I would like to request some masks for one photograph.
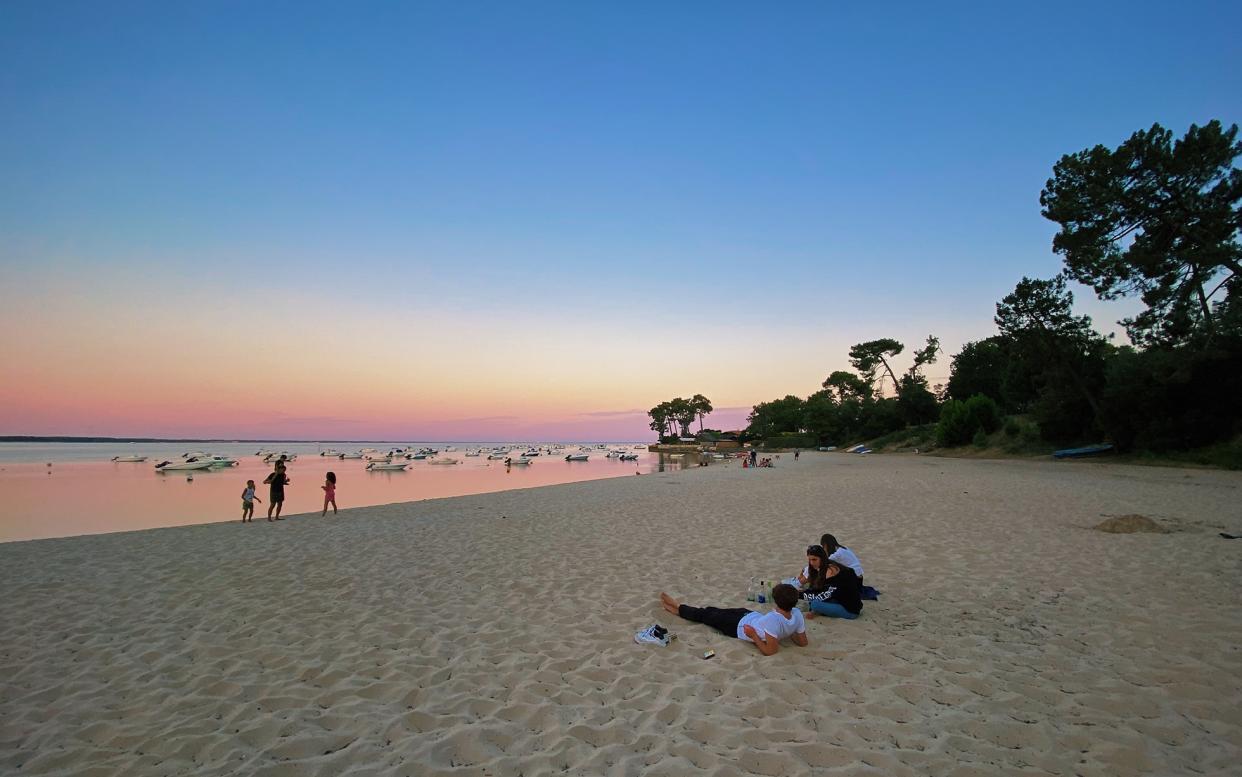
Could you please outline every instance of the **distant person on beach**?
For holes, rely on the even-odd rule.
[[[816,570],[802,595],[808,602],[811,613],[808,617],[819,615],[853,620],[858,617],[862,609],[861,584],[853,570],[843,563],[819,556],[820,568]],[[825,550],[819,546],[811,546],[823,554]],[[808,558],[812,557],[811,549],[808,548]]]
[[[325,515],[329,504],[331,504],[334,514],[337,515],[337,508],[335,500],[336,477],[334,472],[329,471],[326,474],[325,484],[321,488],[325,491],[323,511],[321,517]]]
[[[269,504],[267,518],[269,522],[275,520],[283,520],[280,515],[284,499],[284,487],[292,482],[286,474],[286,466],[282,461],[278,461],[274,471],[268,475],[263,483],[270,484]],[[275,518],[273,518],[273,510],[275,510]]]
[[[749,452],[750,466],[752,467],[756,466],[757,460],[757,449],[753,449]]]
[[[839,544],[834,535],[826,533],[822,535],[820,543],[831,559],[847,566],[854,572],[861,584],[863,579],[864,571],[860,561],[856,554],[849,548]]]
[[[694,607],[682,604],[664,592],[660,594],[661,603],[667,611],[684,619],[708,625],[729,636],[752,642],[765,657],[775,654],[779,649],[779,640],[789,637],[795,645],[804,646],[808,644],[803,613],[796,608],[799,597],[798,591],[792,586],[783,583],[773,587],[773,601],[776,609],[766,613],[760,613],[744,608]]]
[[[255,494],[256,488],[253,480],[248,480],[241,496],[243,509],[242,522],[252,522],[253,518],[254,505],[254,501],[259,501]]]
[[[798,462],[800,455],[800,450],[795,450],[794,455],[794,460]]]

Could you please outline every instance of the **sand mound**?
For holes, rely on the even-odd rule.
[[[1151,519],[1138,513],[1119,516],[1114,516],[1100,523],[1094,527],[1096,530],[1108,533],[1124,534],[1137,533],[1164,533],[1168,531]]]

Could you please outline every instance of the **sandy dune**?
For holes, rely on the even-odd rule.
[[[279,524],[222,524],[0,545],[0,773],[23,775],[657,775],[1109,775],[1236,774],[1242,753],[1242,544],[1217,537],[1218,530],[1242,531],[1242,474],[1122,466],[821,454],[764,471],[724,467],[347,511],[337,519],[301,516]],[[655,595],[662,589],[693,603],[743,606],[748,576],[791,575],[802,565],[804,545],[830,529],[862,556],[869,582],[885,592],[856,622],[813,620],[808,649],[787,645],[774,657],[662,613]],[[1147,514],[1173,532],[1114,536],[1089,529],[1108,515]],[[680,635],[669,648],[634,645],[631,634],[657,620]]]

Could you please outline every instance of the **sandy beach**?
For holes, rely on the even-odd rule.
[[[298,515],[280,524],[217,524],[0,545],[0,773],[19,775],[812,775],[1235,775],[1242,751],[1242,542],[1221,539],[1218,531],[1242,533],[1242,473],[1099,464],[811,454],[758,471],[729,466],[351,510],[334,519]],[[748,578],[796,574],[806,545],[827,530],[858,552],[880,597],[853,623],[818,618],[808,625],[810,645],[763,658],[751,645],[666,615],[656,599],[661,589],[697,605],[744,606]],[[1111,515],[1146,514],[1170,533],[1109,535],[1090,528]],[[658,621],[679,635],[670,647],[633,644],[634,631]]]

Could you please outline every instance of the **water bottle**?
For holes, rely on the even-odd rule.
[[[760,580],[759,587],[756,598],[756,603],[763,604],[767,602],[766,586],[765,581]]]
[[[752,602],[756,601],[756,579],[752,576],[749,580],[747,595],[747,601]]]

